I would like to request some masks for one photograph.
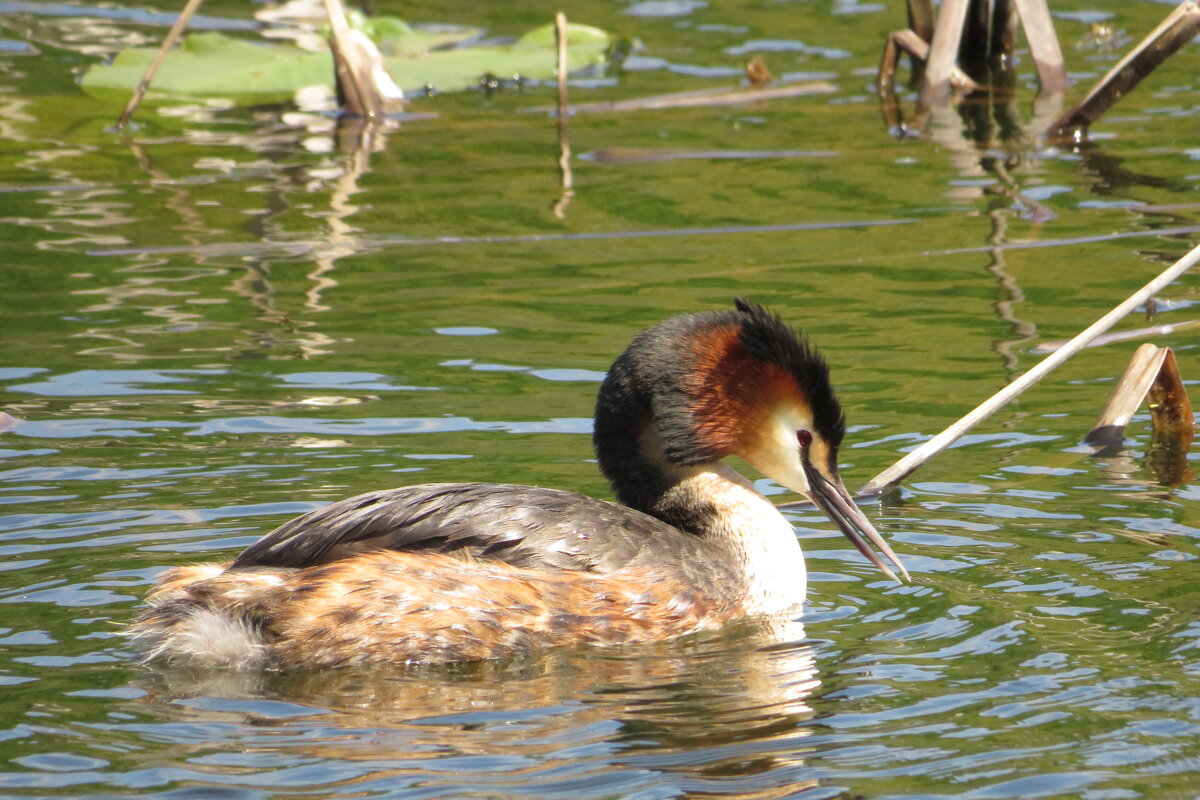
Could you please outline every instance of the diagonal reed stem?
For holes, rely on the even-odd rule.
[[[1200,261],[1200,245],[1197,246],[1107,314],[1042,361],[940,433],[873,478],[859,491],[859,495],[873,495],[905,478],[942,450],[946,448],[972,428],[1034,384],[1124,317]]]
[[[164,39],[159,50],[148,67],[118,120],[117,128],[122,129],[127,125],[143,98],[152,80],[167,54],[172,48],[182,33],[190,19],[204,0],[189,0]]]

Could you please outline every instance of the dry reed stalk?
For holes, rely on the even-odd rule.
[[[1195,0],[1185,0],[1153,31],[1103,77],[1097,83],[1078,104],[1055,121],[1045,133],[1050,137],[1082,139],[1090,125],[1122,97],[1134,89],[1139,82],[1181,47],[1194,39],[1200,27],[1200,4]]]
[[[902,480],[978,424],[1040,380],[1151,297],[1159,292],[1200,260],[1200,245],[1196,245],[1185,255],[1124,301],[1075,337],[1066,345],[1049,356],[937,435],[873,478],[860,490],[859,495],[873,495]]]

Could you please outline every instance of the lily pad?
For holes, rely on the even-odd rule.
[[[349,10],[346,17],[350,26],[361,30],[374,41],[384,55],[419,57],[434,51],[465,43],[483,36],[485,29],[450,25],[425,25],[415,28],[398,18],[389,16],[369,17],[356,10]],[[321,30],[326,37],[329,33],[328,25]]]
[[[333,86],[333,65],[330,53],[311,53],[295,47],[265,44],[236,39],[212,31],[187,36],[179,48],[168,54],[153,81],[149,97],[199,99],[220,98],[247,105],[289,101],[297,90],[314,86]],[[542,80],[553,78],[557,69],[553,25],[532,30],[510,45],[478,45],[429,50],[428,37],[406,37],[404,30],[389,24],[375,26],[385,48],[384,60],[394,80],[408,94],[416,94],[428,85],[440,92],[456,92],[475,86],[484,75]],[[123,102],[130,96],[156,52],[156,48],[129,48],[118,53],[111,64],[92,65],[82,77],[83,91],[99,99]],[[603,62],[613,37],[594,26],[568,25],[568,70],[573,72]],[[386,55],[387,49],[400,55]]]

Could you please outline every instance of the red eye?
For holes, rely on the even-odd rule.
[[[806,430],[799,430],[796,435],[800,447],[807,448],[812,444],[812,433]]]

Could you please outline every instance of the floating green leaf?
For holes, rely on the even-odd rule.
[[[451,25],[424,25],[415,29],[399,18],[388,16],[369,17],[356,10],[348,10],[347,19],[351,27],[361,30],[375,42],[384,55],[419,57],[432,51],[464,43],[482,36],[485,29]],[[329,31],[327,25],[322,32],[328,37]]]
[[[331,54],[308,52],[295,47],[254,43],[211,32],[191,35],[165,59],[153,81],[151,97],[222,98],[246,105],[289,101],[299,88],[334,85]],[[430,86],[441,92],[461,91],[477,84],[483,75],[541,80],[555,76],[556,60],[553,26],[532,30],[510,45],[465,46],[431,50],[434,39],[444,44],[447,36],[413,35],[414,29],[396,21],[374,21],[372,30],[382,40],[386,64],[396,82],[410,95]],[[110,65],[93,65],[82,77],[83,91],[99,99],[124,102],[133,91],[156,52],[156,48],[132,48],[120,52]],[[602,63],[611,40],[609,33],[586,25],[568,25],[568,71]]]

